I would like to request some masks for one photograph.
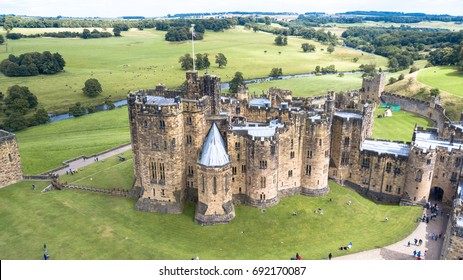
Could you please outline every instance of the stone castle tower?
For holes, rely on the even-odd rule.
[[[374,77],[367,77],[363,78],[362,83],[362,87],[360,91],[360,97],[363,102],[367,102],[371,103],[376,102],[376,103],[380,102],[381,93],[384,92],[385,82],[385,74],[384,72],[380,72]]]
[[[22,180],[23,178],[23,174],[20,157],[15,135],[10,133],[6,131],[0,130],[0,187],[12,184]]]

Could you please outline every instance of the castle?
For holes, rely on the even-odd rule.
[[[264,96],[251,96],[244,87],[234,96],[222,96],[220,77],[207,74],[200,77],[197,72],[186,72],[186,90],[170,90],[159,84],[155,89],[139,90],[128,95],[128,105],[134,161],[134,187],[140,194],[135,206],[136,210],[169,213],[181,213],[186,201],[196,202],[195,222],[202,225],[210,225],[229,222],[235,217],[234,204],[244,204],[260,208],[275,206],[282,198],[298,194],[313,196],[320,196],[329,193],[328,178],[342,183],[377,201],[407,205],[423,205],[430,199],[439,200],[449,204],[456,194],[462,168],[463,154],[461,145],[463,125],[456,123],[434,121],[442,129],[416,127],[410,142],[404,143],[371,139],[376,104],[394,96],[384,92],[384,73],[372,78],[365,78],[359,91],[307,98],[293,98],[290,91],[271,89]]]
[[[22,170],[21,161],[15,135],[3,130],[0,130],[0,187],[6,186],[20,181],[23,179],[23,174]]]

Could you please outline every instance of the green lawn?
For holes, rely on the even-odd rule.
[[[438,88],[451,94],[459,97],[463,97],[463,72],[459,72],[456,67],[444,66],[439,67],[432,67],[424,69],[419,72],[417,77],[418,81],[433,88]]]
[[[122,33],[123,37],[118,38],[88,39],[26,38],[18,40],[10,40],[11,53],[17,55],[27,52],[47,50],[60,53],[66,61],[65,72],[54,75],[16,78],[0,76],[0,91],[5,93],[8,87],[16,84],[27,87],[38,96],[39,102],[50,112],[60,112],[67,111],[68,107],[78,101],[84,104],[102,104],[105,96],[111,95],[111,99],[124,99],[128,91],[143,88],[153,88],[159,83],[164,83],[170,88],[179,86],[185,80],[185,73],[178,62],[179,57],[192,51],[190,42],[172,43],[164,41],[165,32],[150,29],[141,31],[133,29]],[[301,49],[301,44],[308,41],[302,38],[290,37],[287,46],[280,47],[274,44],[274,34],[244,30],[241,26],[224,32],[206,32],[204,40],[195,42],[195,53],[208,53],[211,65],[208,71],[221,77],[222,81],[230,81],[236,71],[241,71],[246,79],[268,76],[272,68],[277,67],[282,68],[285,74],[308,73],[313,71],[318,64],[322,67],[334,64],[339,71],[347,71],[358,69],[359,65],[372,62],[384,68],[387,63],[386,58],[339,46],[332,54],[326,53],[326,46],[313,42],[318,50],[313,53],[304,53]],[[84,82],[90,78],[97,78],[103,86],[102,96],[95,98],[87,98],[82,93]],[[228,66],[219,69],[215,62],[215,55],[220,52],[224,53],[228,60]],[[8,56],[4,48],[0,48],[0,61]],[[360,58],[356,64],[352,60],[355,56]],[[201,75],[206,70],[200,70]]]
[[[258,84],[248,84],[249,93],[261,94],[263,90],[265,93],[269,88],[274,87],[291,90],[293,92],[293,96],[299,96],[304,97],[311,96],[326,95],[328,91],[333,91],[338,92],[356,89],[360,89],[362,84],[362,79],[360,75],[346,75],[343,77],[339,77],[336,75],[321,75],[323,76],[318,76],[279,80],[275,80]]]
[[[110,111],[106,111],[44,125],[33,127],[16,133],[23,167],[25,174],[37,174],[60,166],[62,162],[82,155],[90,156],[90,155],[130,142],[130,136],[127,109],[127,106]]]
[[[78,170],[78,172],[73,175],[64,175],[60,176],[60,181],[75,185],[98,188],[109,189],[124,189],[128,190],[131,189],[133,181],[133,155],[131,150],[118,155],[125,158],[125,161],[120,161],[118,156],[114,156],[104,160],[101,160]]]
[[[383,113],[386,109],[377,109],[375,112],[375,116],[373,130],[373,138],[378,139],[390,140],[395,141],[402,141],[409,142],[411,141],[415,124],[425,127],[432,127],[433,125],[432,121],[430,121],[415,114],[411,113],[401,110],[397,112],[393,112],[391,117],[377,118],[376,116]]]
[[[236,218],[228,225],[202,227],[194,224],[194,205],[188,204],[181,215],[172,215],[134,211],[134,200],[75,190],[66,190],[40,193],[47,183],[37,182],[38,190],[31,190],[31,182],[24,182],[0,189],[0,255],[0,259],[42,259],[42,244],[47,242],[50,259],[190,259],[198,255],[201,259],[276,259],[287,260],[297,252],[305,259],[323,259],[330,251],[335,256],[344,255],[347,251],[338,251],[340,246],[353,242],[353,246],[349,253],[353,253],[384,246],[402,240],[416,228],[415,218],[422,214],[422,207],[389,206],[376,204],[352,191],[330,183],[331,192],[326,197],[314,197],[296,196],[282,200],[279,204],[263,213],[254,207],[236,206]],[[314,214],[313,210],[323,207],[324,215]],[[389,216],[389,221],[385,223],[384,216]],[[346,205],[348,200],[353,201],[351,206]],[[290,215],[297,210],[298,216]]]

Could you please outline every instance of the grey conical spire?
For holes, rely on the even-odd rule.
[[[217,167],[224,166],[230,163],[230,159],[228,154],[227,154],[224,141],[215,123],[214,122],[209,132],[203,145],[200,158],[198,161],[198,163],[204,166],[211,167]]]

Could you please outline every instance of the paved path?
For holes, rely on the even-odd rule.
[[[435,234],[444,233],[448,222],[448,217],[446,214],[443,216],[439,216],[434,220],[430,220],[429,223],[421,222],[414,232],[402,241],[385,247],[362,252],[339,257],[334,257],[335,260],[414,260],[413,253],[414,250],[421,251],[422,257],[425,250],[427,250],[427,255],[424,259],[431,260],[438,260],[442,249],[443,239],[432,240],[430,234],[435,233]],[[423,244],[420,246],[414,246],[414,238],[423,240]],[[431,214],[431,210],[424,209],[423,213]],[[407,246],[409,240],[411,243],[410,247]],[[332,252],[333,256],[335,256],[337,252]]]
[[[86,159],[80,159],[70,162],[69,163],[69,167],[64,167],[61,169],[52,173],[56,174],[61,175],[66,174],[66,172],[70,169],[80,169],[85,166],[86,166],[95,162],[95,157],[90,157]],[[104,153],[98,155],[97,157],[99,161],[113,156],[122,153],[126,151],[131,150],[131,144],[127,144],[127,145],[122,146],[117,149]]]

